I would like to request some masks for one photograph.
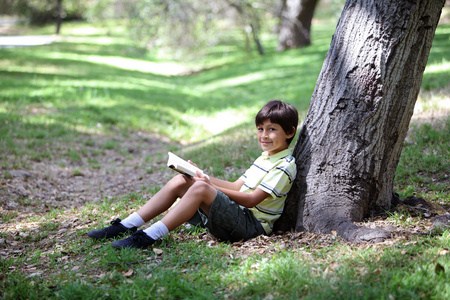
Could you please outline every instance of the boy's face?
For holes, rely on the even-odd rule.
[[[295,133],[290,134],[286,134],[282,127],[276,123],[272,123],[269,119],[265,119],[263,124],[257,126],[257,133],[258,141],[263,151],[267,151],[269,156],[277,153],[288,148],[288,144],[286,140],[292,137]]]

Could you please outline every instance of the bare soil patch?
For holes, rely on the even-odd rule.
[[[5,175],[0,180],[0,212],[4,214],[14,211],[18,213],[17,218],[20,219],[30,213],[38,214],[45,213],[53,209],[71,209],[79,207],[88,202],[95,202],[105,198],[109,198],[126,195],[134,192],[143,193],[143,188],[164,184],[173,173],[165,168],[165,161],[155,159],[155,156],[166,158],[160,155],[166,152],[170,143],[151,135],[139,132],[130,134],[126,137],[114,136],[114,149],[107,149],[101,146],[110,141],[111,137],[95,136],[95,144],[90,147],[86,146],[66,145],[62,144],[54,146],[53,154],[57,159],[49,159],[38,161],[25,157],[20,157],[20,167],[15,166],[14,157],[10,158],[11,165],[2,171]],[[66,153],[70,150],[87,152],[79,161],[73,162],[62,154],[58,158],[58,153]],[[93,141],[91,136],[82,137],[74,144],[83,145],[85,141]]]

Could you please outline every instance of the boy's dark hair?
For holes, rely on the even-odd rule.
[[[289,104],[283,102],[279,100],[271,100],[263,106],[263,107],[258,113],[255,118],[255,122],[256,126],[262,125],[267,118],[273,123],[279,124],[282,127],[286,134],[290,134],[295,133],[298,125],[298,113],[295,107]],[[295,134],[292,138],[287,139],[288,146],[294,138]]]

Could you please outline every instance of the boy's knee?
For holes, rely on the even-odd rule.
[[[191,179],[184,175],[180,174],[175,176],[170,180],[178,185],[187,185],[187,184],[191,185],[192,183]]]
[[[201,195],[212,195],[217,191],[212,186],[204,182],[198,181],[191,186],[189,190],[194,193]]]

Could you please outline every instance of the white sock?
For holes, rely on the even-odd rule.
[[[169,232],[168,228],[160,221],[157,222],[146,229],[144,231],[148,236],[155,240],[159,239],[168,234]]]
[[[122,219],[121,224],[127,228],[137,227],[138,228],[145,224],[145,221],[135,212],[129,216],[123,220]]]

